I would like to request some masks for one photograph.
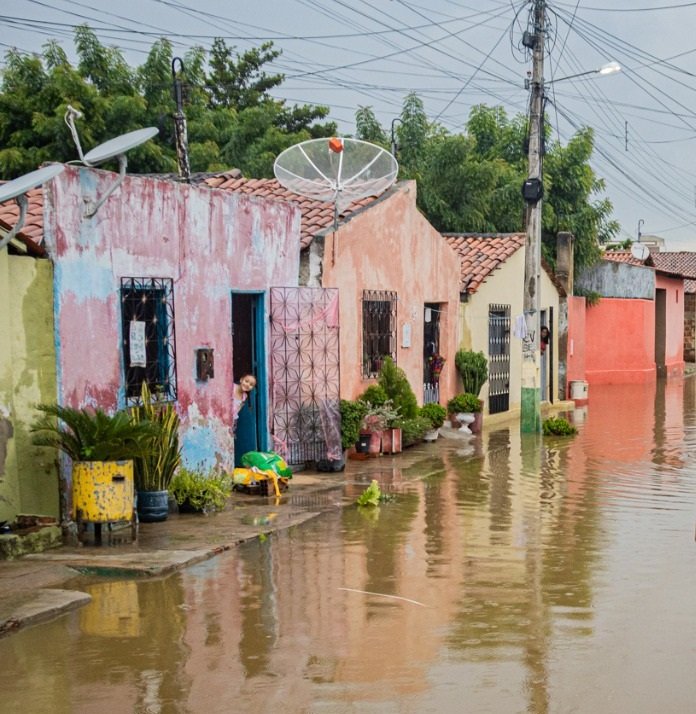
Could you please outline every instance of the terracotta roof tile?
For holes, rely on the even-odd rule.
[[[472,295],[489,276],[496,269],[525,244],[525,233],[495,234],[453,234],[447,233],[443,235],[448,245],[460,256],[461,270],[460,277],[462,291]]]
[[[644,260],[639,259],[634,257],[630,251],[620,250],[608,250],[603,253],[603,258],[610,261],[623,263],[643,267],[652,267],[649,263],[650,258],[649,257]]]
[[[652,260],[656,268],[663,271],[681,275],[691,280],[696,280],[696,252],[686,251],[668,252],[657,252],[651,253]]]
[[[28,207],[24,225],[15,237],[25,245],[30,254],[41,256],[45,255],[45,251],[42,245],[43,241],[43,191],[40,187],[27,192]],[[19,206],[13,199],[0,205],[0,225],[6,231],[11,230],[16,224],[19,217]]]

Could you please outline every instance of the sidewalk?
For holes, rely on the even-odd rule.
[[[194,514],[172,514],[162,523],[140,523],[136,542],[130,542],[130,529],[125,529],[114,538],[115,544],[109,545],[105,533],[101,547],[90,544],[78,547],[62,546],[13,560],[0,560],[0,636],[28,625],[51,618],[86,604],[90,598],[85,593],[69,589],[70,581],[80,575],[108,577],[141,577],[162,576],[215,556],[263,533],[269,533],[296,525],[317,516],[324,511],[343,507],[354,500],[345,496],[345,486],[352,484],[368,486],[371,479],[394,468],[402,469],[438,450],[436,445],[419,445],[402,454],[362,460],[348,460],[345,471],[340,473],[300,472],[294,475],[280,499],[233,492],[224,510],[207,516]]]

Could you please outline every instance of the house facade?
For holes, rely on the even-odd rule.
[[[505,234],[445,234],[444,239],[449,248],[459,257],[462,300],[459,313],[461,339],[459,348],[483,352],[488,359],[489,377],[480,394],[488,414],[519,413],[521,406],[522,374],[522,345],[527,336],[523,326],[524,264],[525,233]],[[541,353],[537,383],[540,387],[541,401],[557,401],[559,373],[559,330],[562,301],[565,297],[565,290],[545,264],[541,272],[539,326],[549,327],[550,338],[547,348]]]
[[[58,403],[75,407],[96,407],[110,411],[136,403],[143,380],[162,399],[175,403],[181,420],[182,462],[191,467],[231,469],[237,452],[269,448],[269,355],[271,339],[269,328],[270,286],[297,284],[300,213],[294,206],[211,190],[159,178],[128,176],[92,218],[85,212],[114,182],[114,173],[92,169],[69,167],[47,187],[43,229],[45,245],[54,265],[53,295]],[[231,395],[234,381],[251,371],[258,379],[251,409],[245,411],[233,436]]]
[[[374,381],[384,358],[390,356],[405,373],[420,403],[439,400],[443,405],[456,391],[454,356],[458,345],[459,261],[416,207],[416,184],[411,181],[398,183],[379,197],[372,197],[353,203],[336,220],[333,205],[306,198],[285,189],[274,179],[245,179],[237,175],[224,174],[206,179],[208,185],[226,190],[290,201],[302,211],[300,282],[306,289],[336,290],[340,328],[340,373],[336,372],[341,397],[354,400]],[[447,361],[438,381],[432,378],[429,356],[440,353]]]

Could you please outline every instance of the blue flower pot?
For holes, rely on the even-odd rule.
[[[168,490],[161,491],[138,491],[136,508],[140,522],[157,522],[167,520],[169,510],[168,497]]]

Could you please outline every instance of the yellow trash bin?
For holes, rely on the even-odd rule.
[[[132,521],[134,512],[134,484],[132,459],[122,461],[83,461],[74,464],[72,473],[73,517],[79,522],[107,523],[117,521]]]

